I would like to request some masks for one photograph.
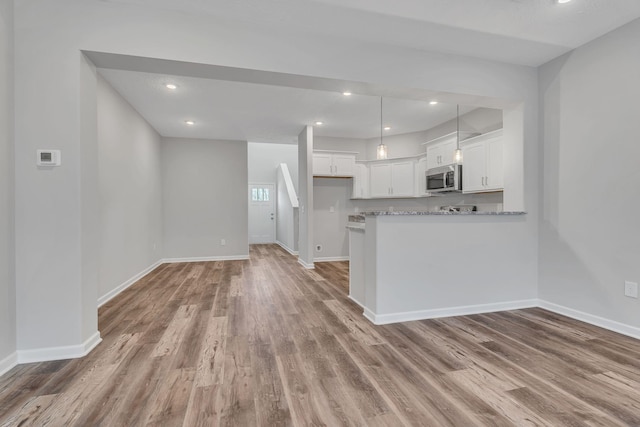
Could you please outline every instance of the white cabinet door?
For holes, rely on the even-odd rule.
[[[484,190],[485,170],[485,147],[483,142],[476,143],[467,145],[462,148],[463,154],[463,165],[462,169],[463,181],[463,192],[476,192]]]
[[[368,198],[369,196],[368,192],[369,170],[366,165],[362,164],[356,164],[355,169],[353,183],[353,198]]]
[[[313,152],[313,176],[334,176],[351,177],[354,175],[355,159],[355,154],[324,152]]]
[[[426,178],[427,162],[427,158],[423,156],[418,162],[416,166],[415,185],[414,187],[417,195],[424,195],[426,192]]]
[[[454,155],[457,145],[457,138],[455,135],[428,146],[426,150],[427,156],[427,168],[430,169],[442,166],[446,166],[455,163]]]
[[[354,176],[355,156],[347,154],[346,155],[338,154],[333,154],[333,165],[334,175],[341,176]]]
[[[427,156],[427,169],[435,168],[439,166],[440,154],[441,150],[439,145],[435,145],[431,146],[428,146],[426,150]]]
[[[486,150],[486,176],[485,185],[488,190],[499,190],[504,188],[503,177],[504,173],[503,162],[503,145],[502,138],[493,138],[485,142]]]
[[[463,192],[467,193],[497,191],[504,189],[503,178],[503,142],[501,132],[497,131],[495,133],[482,135],[473,139],[477,142],[471,142],[463,146]]]
[[[452,139],[451,141],[447,141],[440,144],[440,166],[444,166],[449,165],[455,163],[454,155],[457,145],[457,141]]]
[[[385,163],[383,164],[372,164],[370,167],[370,195],[372,198],[381,197],[390,197],[391,193],[391,175],[392,171],[391,164]]]
[[[403,162],[396,162],[392,163],[391,176],[391,197],[410,196],[414,196],[414,173],[415,175],[414,161],[405,161]]]
[[[322,175],[330,176],[333,175],[333,168],[332,155],[327,153],[313,153],[313,175],[317,176]]]

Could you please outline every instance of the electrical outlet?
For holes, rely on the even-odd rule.
[[[334,213],[335,211],[335,210],[334,206],[330,206],[329,211],[330,213]]]
[[[625,281],[625,296],[633,298],[638,298],[638,283],[627,281]]]
[[[316,251],[318,252],[322,252],[322,245],[316,245]]]
[[[225,239],[221,239],[220,244],[222,245],[220,246],[224,246],[226,245],[226,241]]]

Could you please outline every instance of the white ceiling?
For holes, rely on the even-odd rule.
[[[464,55],[531,66],[538,66],[640,16],[640,0],[573,0],[565,5],[555,0],[199,0],[103,0],[142,7],[156,7],[211,17],[212,23],[216,21],[282,32],[322,35],[338,40],[342,37],[363,42]],[[342,96],[335,86],[349,82],[330,82],[264,72],[259,76],[239,70],[217,67],[193,70],[193,65],[96,53],[92,58],[102,74],[142,115],[162,136],[244,140],[259,142],[293,142],[303,126],[321,120],[325,125],[315,127],[316,135],[353,138],[372,138],[380,135],[380,101],[378,97],[364,95]],[[404,133],[427,129],[455,117],[455,102],[462,102],[450,94],[422,93],[416,95],[391,92],[392,96],[415,99],[392,99],[384,88],[365,87],[351,82],[355,93],[371,95],[385,93],[383,121],[394,128],[386,134]],[[425,99],[442,98],[450,105],[429,106]],[[180,87],[172,93],[163,86],[168,82],[174,82]],[[184,122],[189,119],[197,123],[187,127]]]
[[[264,28],[348,38],[369,42],[440,52],[450,53],[531,66],[537,66],[635,19],[640,17],[640,0],[574,0],[566,4],[559,4],[554,0],[307,0],[106,0],[111,2],[157,7],[202,15],[206,14],[228,22],[244,23]]]
[[[313,125],[317,121],[323,121],[323,126],[315,126],[314,135],[349,138],[373,138],[381,136],[380,97],[354,94],[346,97],[341,92],[304,89],[260,84],[112,69],[99,69],[101,75],[163,136],[214,139],[246,140],[254,142],[272,142],[289,143],[297,141],[297,136],[305,125]],[[456,114],[456,105],[440,103],[432,106],[426,101],[391,98],[383,98],[383,125],[393,127],[384,135],[392,135],[426,130],[454,118]],[[179,86],[176,90],[166,89],[167,82]],[[474,108],[462,106],[461,115]],[[188,119],[196,122],[193,126],[185,125]]]

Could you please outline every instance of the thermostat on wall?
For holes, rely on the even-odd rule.
[[[46,150],[37,150],[37,166],[61,166],[61,154],[60,150]]]

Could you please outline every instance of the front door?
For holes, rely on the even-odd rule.
[[[260,243],[275,243],[275,238],[276,223],[275,216],[275,188],[274,184],[249,184],[249,244]]]

